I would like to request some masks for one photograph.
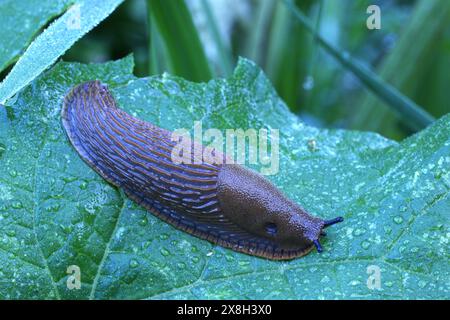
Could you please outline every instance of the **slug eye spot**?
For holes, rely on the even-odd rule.
[[[275,223],[268,222],[270,223],[266,223],[265,228],[265,232],[266,230],[267,234],[274,236],[277,234],[277,227]]]

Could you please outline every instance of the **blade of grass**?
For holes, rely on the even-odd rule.
[[[269,76],[273,80],[277,72],[279,61],[284,49],[291,22],[288,18],[290,14],[287,9],[285,5],[278,1],[275,9],[273,21],[270,29],[269,36],[268,51],[266,60],[265,65],[266,72]]]
[[[280,96],[288,105],[293,112],[298,113],[304,105],[299,103],[302,99],[302,95],[301,84],[306,73],[307,63],[311,50],[311,36],[290,18],[290,13],[281,0],[278,0],[274,9],[274,16],[268,31],[267,50],[267,55],[265,59],[265,69]],[[303,0],[298,2],[304,9],[310,9],[312,2]],[[295,41],[291,41],[294,34],[296,38]]]
[[[161,45],[161,40],[156,26],[154,20],[151,15],[150,1],[146,1],[147,19],[147,26],[149,41],[148,40],[149,50],[149,62],[148,60],[149,65],[148,67],[149,75],[161,74],[163,72],[162,61],[160,61],[160,56],[157,51],[161,51],[164,49]]]
[[[212,74],[205,54],[196,29],[193,23],[191,15],[184,1],[185,0],[148,0],[152,16],[166,46],[172,69],[172,72],[189,80],[194,81],[206,81],[212,78]]]
[[[315,69],[319,58],[318,51],[319,44],[315,35],[319,33],[321,23],[322,19],[323,3],[324,0],[319,0],[317,6],[318,4],[318,10],[314,27],[315,29],[315,33],[313,36],[313,40],[311,46],[311,57],[310,62],[307,67],[307,79],[305,79],[303,86],[305,90],[305,95],[304,99],[305,109],[306,109],[310,106],[312,90],[314,86],[314,79]]]
[[[266,37],[267,27],[270,20],[273,14],[273,11],[277,0],[264,0],[262,1],[258,1],[258,6],[256,11],[255,20],[251,28],[250,38],[246,52],[247,52],[248,57],[258,64],[261,64],[262,60],[261,54],[262,50],[263,41]]]
[[[385,60],[380,69],[380,76],[394,85],[407,95],[416,99],[420,97],[421,92],[428,96],[430,92],[426,85],[436,77],[427,77],[428,72],[441,51],[439,47],[444,42],[435,39],[442,39],[450,18],[450,2],[424,0],[417,2],[408,24],[402,33],[395,47]],[[396,117],[386,105],[371,95],[365,95],[362,99],[359,111],[353,119],[353,127],[357,129],[366,128],[371,131],[379,128],[390,137],[401,138],[402,132],[399,127]],[[423,106],[429,110],[435,105],[427,103]]]
[[[392,86],[384,81],[377,75],[367,67],[357,60],[353,58],[346,52],[341,53],[337,48],[332,45],[319,34],[315,31],[314,27],[307,17],[289,0],[284,0],[284,2],[297,20],[304,27],[315,36],[318,42],[321,46],[347,69],[357,76],[364,85],[369,89],[378,97],[399,114],[400,119],[408,126],[415,130],[419,130],[431,124],[435,119],[428,113],[410,99],[402,94]]]
[[[211,32],[219,54],[220,60],[220,67],[222,71],[222,76],[229,76],[233,71],[233,60],[231,55],[230,50],[224,43],[219,31],[214,15],[212,11],[208,0],[201,0],[202,7],[205,13],[207,19],[207,23]]]
[[[51,65],[68,49],[80,38],[113,12],[116,8],[124,0],[113,0],[109,1],[97,0],[85,1],[81,0],[53,23],[41,34],[33,41],[8,75],[0,85],[0,103],[6,104],[7,100],[27,85]],[[72,20],[79,16],[79,22]]]

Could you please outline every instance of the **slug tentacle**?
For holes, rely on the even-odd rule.
[[[324,227],[327,227],[333,225],[337,223],[343,222],[343,217],[339,217],[341,216],[328,220],[325,220],[324,223]]]
[[[298,205],[287,198],[267,180],[258,174],[238,165],[220,165],[204,163],[175,163],[172,159],[172,151],[176,144],[172,139],[171,132],[133,117],[119,108],[106,86],[97,81],[90,81],[74,87],[65,98],[62,113],[62,123],[70,141],[78,153],[85,162],[111,184],[123,189],[127,196],[163,220],[184,231],[222,246],[245,253],[277,260],[290,259],[304,255],[316,247],[320,253],[322,249],[318,238],[324,235],[323,228],[341,221],[341,217],[326,221],[310,215]],[[192,142],[192,148],[199,146]]]
[[[320,240],[314,240],[313,242],[318,252],[321,253],[323,250],[321,245],[319,241]]]

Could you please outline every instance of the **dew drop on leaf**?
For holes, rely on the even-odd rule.
[[[398,216],[394,217],[394,222],[397,224],[401,224],[403,222],[403,218],[401,216]]]
[[[135,259],[131,259],[129,264],[131,268],[135,268],[139,266],[139,262]]]
[[[355,236],[359,236],[365,233],[366,231],[366,230],[362,228],[358,228],[354,230],[353,235]]]
[[[198,263],[200,260],[200,258],[196,256],[192,258],[192,260],[194,263]]]
[[[168,249],[162,248],[160,251],[163,256],[168,256],[170,255],[170,251],[166,250]]]
[[[146,216],[143,217],[143,218],[139,220],[139,225],[142,226],[146,226],[148,224],[148,220]]]
[[[418,285],[422,290],[427,284],[427,282],[426,282],[422,280],[421,279],[418,283]]]
[[[16,235],[16,231],[14,230],[7,230],[6,233],[9,237],[14,237]]]
[[[20,209],[23,208],[23,205],[21,201],[16,201],[12,203],[12,208],[16,209]]]
[[[165,233],[163,233],[158,237],[162,240],[167,240],[169,237],[169,235]]]
[[[370,247],[371,243],[368,241],[363,241],[361,245],[362,248],[366,250]]]

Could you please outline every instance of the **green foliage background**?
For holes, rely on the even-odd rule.
[[[448,51],[448,2],[427,1],[380,2],[388,6],[381,31],[368,31],[365,27],[367,1],[345,1],[340,7],[333,1],[303,1],[297,6],[308,15],[328,42],[350,51],[374,68],[380,66],[381,75],[439,120],[399,143],[376,134],[338,129],[321,129],[320,126],[370,129],[398,139],[412,133],[407,118],[396,115],[394,106],[384,104],[351,76],[350,68],[337,64],[314,40],[310,32],[297,22],[282,1],[250,1],[252,23],[239,22],[230,48],[216,31],[213,39],[220,50],[219,61],[208,61],[189,10],[182,0],[175,0],[168,5],[158,0],[140,1],[126,0],[111,16],[95,14],[99,7],[82,6],[83,13],[90,17],[89,23],[74,34],[64,36],[66,14],[73,5],[85,1],[48,1],[19,6],[13,1],[0,1],[0,27],[10,31],[12,16],[28,27],[16,35],[9,31],[0,35],[0,69],[4,78],[16,60],[21,58],[9,76],[13,90],[0,83],[0,92],[9,97],[0,108],[0,298],[150,299],[197,298],[289,299],[302,298],[450,299],[449,239],[450,185],[450,123],[446,84],[449,76],[445,55]],[[211,244],[174,229],[138,207],[87,167],[69,144],[60,124],[60,109],[65,94],[74,84],[98,78],[109,85],[121,107],[139,117],[168,129],[188,127],[201,118],[205,127],[226,128],[280,128],[280,173],[269,178],[290,197],[324,219],[343,214],[345,222],[332,228],[324,242],[325,252],[286,262],[276,262],[237,253]],[[85,33],[83,38],[63,56],[63,60],[107,61],[134,51],[136,59],[130,56],[117,61],[98,64],[59,62],[46,71],[41,72]],[[382,289],[370,290],[367,286],[367,266],[381,267]],[[69,290],[67,268],[71,265],[81,266],[81,290]],[[212,31],[216,27],[210,1],[199,1]],[[63,34],[54,50],[44,50],[51,31]],[[312,75],[315,85],[309,90],[303,90],[304,78]],[[105,10],[113,10],[121,1],[102,1]],[[386,37],[396,39],[391,49],[383,45]],[[34,65],[32,57],[40,52],[41,65]],[[246,59],[237,59],[237,55],[248,56],[263,68]],[[425,18],[433,12],[437,14],[431,23]],[[149,76],[166,70],[173,74]],[[203,81],[218,76],[224,77],[201,83],[188,81]],[[45,31],[40,28],[56,17]],[[169,16],[175,20],[171,25],[165,25]],[[316,148],[311,149],[310,140],[315,140]],[[92,32],[86,33],[105,18]],[[335,29],[320,27],[331,24]]]

